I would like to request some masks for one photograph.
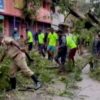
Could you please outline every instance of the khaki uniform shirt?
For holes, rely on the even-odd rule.
[[[16,55],[21,52],[17,47],[11,44],[12,41],[16,42],[15,41],[13,38],[9,37],[4,37],[2,41],[2,44],[4,48],[4,50],[8,57],[9,56],[11,58],[12,58]]]

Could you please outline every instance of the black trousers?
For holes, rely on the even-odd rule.
[[[31,43],[28,43],[28,50],[31,51],[33,47],[33,42],[29,42]]]
[[[67,48],[65,47],[63,47],[59,49],[58,52],[58,53],[55,59],[57,61],[59,61],[60,58],[60,63],[64,65],[66,60],[67,52]]]
[[[43,57],[45,57],[45,49],[44,44],[38,44],[38,48],[41,55],[42,54]]]

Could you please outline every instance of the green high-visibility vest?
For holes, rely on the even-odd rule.
[[[47,45],[52,46],[56,46],[57,44],[58,37],[57,33],[54,32],[53,34],[51,33],[50,32],[48,36],[49,44]]]
[[[45,39],[44,33],[40,33],[38,36],[38,43],[40,44],[44,44],[44,37]]]
[[[28,31],[27,33],[28,39],[28,43],[33,42],[33,35],[31,31]]]
[[[75,34],[73,35],[72,36],[72,37],[75,43],[78,44],[79,35]]]
[[[67,36],[66,39],[66,43],[68,48],[73,49],[77,47],[76,43],[75,42],[72,38],[72,36]]]

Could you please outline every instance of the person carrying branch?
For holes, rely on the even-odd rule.
[[[4,49],[4,53],[1,58],[0,60],[0,64],[2,62],[5,56],[6,56],[10,57],[12,61],[12,65],[10,69],[10,80],[11,88],[10,90],[16,89],[16,75],[18,71],[19,71],[24,74],[24,75],[29,77],[33,80],[35,84],[33,85],[35,85],[34,88],[36,90],[40,88],[42,86],[40,81],[38,80],[33,71],[31,71],[26,62],[26,56],[24,52],[25,51],[21,49],[19,45],[13,38],[1,35],[0,36],[0,46],[1,44]]]

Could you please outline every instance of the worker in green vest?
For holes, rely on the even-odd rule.
[[[28,46],[28,51],[31,51],[33,47],[33,42],[34,38],[33,40],[33,35],[31,31],[28,29],[26,29],[27,40]]]
[[[49,60],[53,60],[55,52],[56,52],[56,48],[58,40],[58,35],[51,27],[51,30],[49,31],[51,31],[48,35],[48,45],[47,49],[48,53],[48,58]]]
[[[39,53],[42,54],[43,57],[45,57],[45,51],[44,48],[45,50],[44,45],[44,40],[45,36],[43,32],[42,31],[38,31],[40,32],[38,35],[38,41]]]
[[[77,48],[76,42],[73,40],[73,36],[71,35],[67,35],[66,40],[67,47],[69,48],[69,56],[68,57],[69,61],[72,61],[73,63],[73,65],[75,65],[75,61],[74,58]]]

